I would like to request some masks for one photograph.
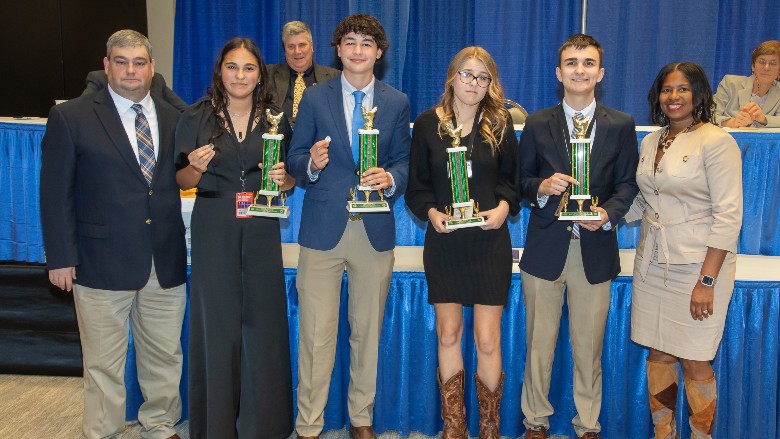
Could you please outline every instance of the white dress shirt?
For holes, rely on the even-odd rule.
[[[125,98],[114,92],[109,84],[108,89],[117,110],[136,159],[140,164],[140,160],[138,156],[138,150],[137,139],[135,131],[135,126],[136,112],[131,107],[136,103]],[[155,161],[158,157],[159,153],[159,136],[158,121],[154,102],[148,91],[146,95],[140,102],[136,102],[142,106],[143,113],[148,122],[150,129],[154,146]]]

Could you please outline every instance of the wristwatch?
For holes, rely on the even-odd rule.
[[[700,282],[703,286],[708,287],[713,287],[718,279],[708,275],[702,275],[700,278]]]

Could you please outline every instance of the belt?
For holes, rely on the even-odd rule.
[[[652,253],[658,244],[665,260],[665,271],[664,280],[665,284],[668,276],[670,254],[666,231],[667,228],[675,226],[710,216],[713,214],[711,208],[706,210],[697,212],[684,217],[677,218],[673,220],[661,222],[658,217],[658,212],[653,216],[646,209],[643,216],[643,221],[648,228],[644,244],[644,249],[642,257],[642,262],[639,269],[640,276],[644,281],[652,259]]]
[[[235,199],[236,195],[236,192],[226,191],[196,191],[196,197],[201,198],[224,198]]]

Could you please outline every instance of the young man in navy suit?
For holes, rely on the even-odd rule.
[[[564,89],[564,99],[559,105],[544,109],[528,117],[520,141],[522,194],[532,205],[525,246],[520,265],[526,314],[527,357],[521,402],[528,439],[546,439],[553,408],[548,398],[553,359],[565,292],[568,296],[569,321],[574,365],[574,400],[578,415],[572,421],[578,438],[599,438],[601,427],[598,421],[601,405],[601,358],[605,326],[610,303],[610,283],[620,272],[616,225],[628,210],[638,190],[635,180],[638,152],[634,121],[631,116],[596,103],[595,88],[604,76],[601,45],[590,36],[579,34],[569,38],[559,50],[559,63],[556,74]],[[574,137],[574,117],[585,122],[584,135],[590,139],[590,194],[598,198],[598,206],[589,209],[599,213],[599,219],[575,222],[558,220],[556,212],[567,189],[580,183],[571,176],[570,139]],[[572,199],[567,206],[567,211],[577,211],[577,205]]]
[[[389,46],[382,25],[372,16],[358,14],[346,18],[337,26],[331,42],[343,64],[343,73],[328,82],[306,89],[300,104],[288,159],[289,171],[305,184],[306,190],[301,216],[299,239],[300,251],[297,280],[300,318],[296,431],[301,438],[318,437],[324,427],[324,414],[334,362],[342,275],[347,269],[349,290],[348,311],[350,327],[350,377],[348,407],[352,438],[375,438],[372,426],[373,409],[376,387],[378,348],[386,298],[394,264],[395,226],[392,208],[390,212],[350,215],[346,207],[352,189],[360,183],[384,191],[384,198],[392,204],[403,194],[407,183],[410,138],[408,98],[403,93],[377,80],[373,73],[375,62],[381,58]],[[353,122],[353,114],[360,112],[360,105],[368,109],[377,108],[373,127],[379,130],[377,166],[359,177],[353,153],[357,136],[353,129],[364,128]]]
[[[182,411],[179,387],[183,360],[180,339],[186,300],[186,254],[179,193],[173,160],[174,134],[180,112],[161,99],[148,93],[155,68],[149,39],[134,30],[121,30],[109,37],[104,65],[109,87],[52,108],[42,143],[41,194],[41,215],[50,282],[63,290],[73,290],[81,341],[84,367],[84,404],[83,433],[89,439],[120,437],[125,426],[125,386],[124,377],[128,339],[128,321],[132,330],[137,359],[138,378],[145,400],[138,413],[144,439],[178,438],[174,430]]]

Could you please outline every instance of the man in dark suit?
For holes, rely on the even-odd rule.
[[[146,37],[132,30],[121,30],[109,37],[104,64],[109,86],[91,95],[82,96],[52,108],[42,143],[41,194],[41,215],[50,281],[60,289],[73,290],[81,339],[84,368],[84,407],[83,432],[88,439],[120,436],[125,424],[125,396],[124,373],[128,341],[128,319],[132,330],[137,359],[138,378],[145,400],[137,415],[145,438],[178,438],[174,431],[182,410],[179,388],[183,360],[180,339],[186,300],[186,254],[179,194],[173,161],[174,134],[179,112],[159,98],[150,95],[149,88],[154,69],[150,45]]]
[[[529,439],[546,439],[553,408],[548,397],[554,351],[559,329],[565,290],[567,295],[571,341],[575,367],[573,395],[578,414],[572,421],[578,437],[599,438],[601,428],[598,422],[601,405],[601,357],[606,319],[610,304],[610,284],[620,271],[616,225],[628,210],[638,190],[635,180],[638,157],[637,141],[634,122],[631,116],[596,103],[594,89],[603,77],[602,48],[592,37],[580,34],[568,39],[559,50],[559,63],[556,74],[564,89],[564,98],[560,105],[544,109],[528,117],[520,141],[522,194],[532,205],[525,247],[520,264],[526,313],[527,356],[521,403]],[[590,142],[590,193],[598,198],[599,205],[590,209],[599,213],[598,219],[576,222],[559,220],[556,211],[572,186],[580,183],[571,176],[570,141],[575,135],[574,117]],[[577,211],[577,204],[572,200],[567,204],[568,211]]]
[[[171,105],[181,112],[187,108],[187,104],[172,90],[168,87],[164,78],[161,74],[155,72],[151,80],[150,93],[153,97],[159,98]],[[86,87],[81,96],[95,93],[105,88],[108,83],[108,78],[106,72],[102,70],[90,71],[86,78]]]
[[[324,425],[324,413],[334,361],[342,276],[346,267],[349,282],[350,374],[348,405],[352,438],[375,438],[372,426],[380,332],[394,262],[395,224],[392,211],[351,216],[346,208],[350,193],[358,184],[357,145],[357,128],[363,128],[361,108],[377,108],[373,126],[379,130],[377,167],[369,169],[359,180],[362,185],[384,190],[385,199],[393,204],[403,193],[407,183],[410,136],[409,129],[409,107],[406,95],[376,79],[373,74],[374,66],[389,46],[382,25],[372,16],[359,14],[345,18],[336,28],[332,41],[343,64],[343,74],[304,93],[287,161],[292,174],[305,183],[306,191],[302,210],[299,236],[300,252],[297,280],[300,318],[296,431],[300,437],[318,437]]]
[[[312,34],[308,26],[302,21],[293,21],[285,24],[282,30],[282,38],[285,54],[285,62],[267,66],[274,101],[284,112],[291,126],[294,126],[301,98],[305,89],[318,83],[323,83],[338,76],[340,72],[330,67],[319,65],[313,63],[313,45]]]

